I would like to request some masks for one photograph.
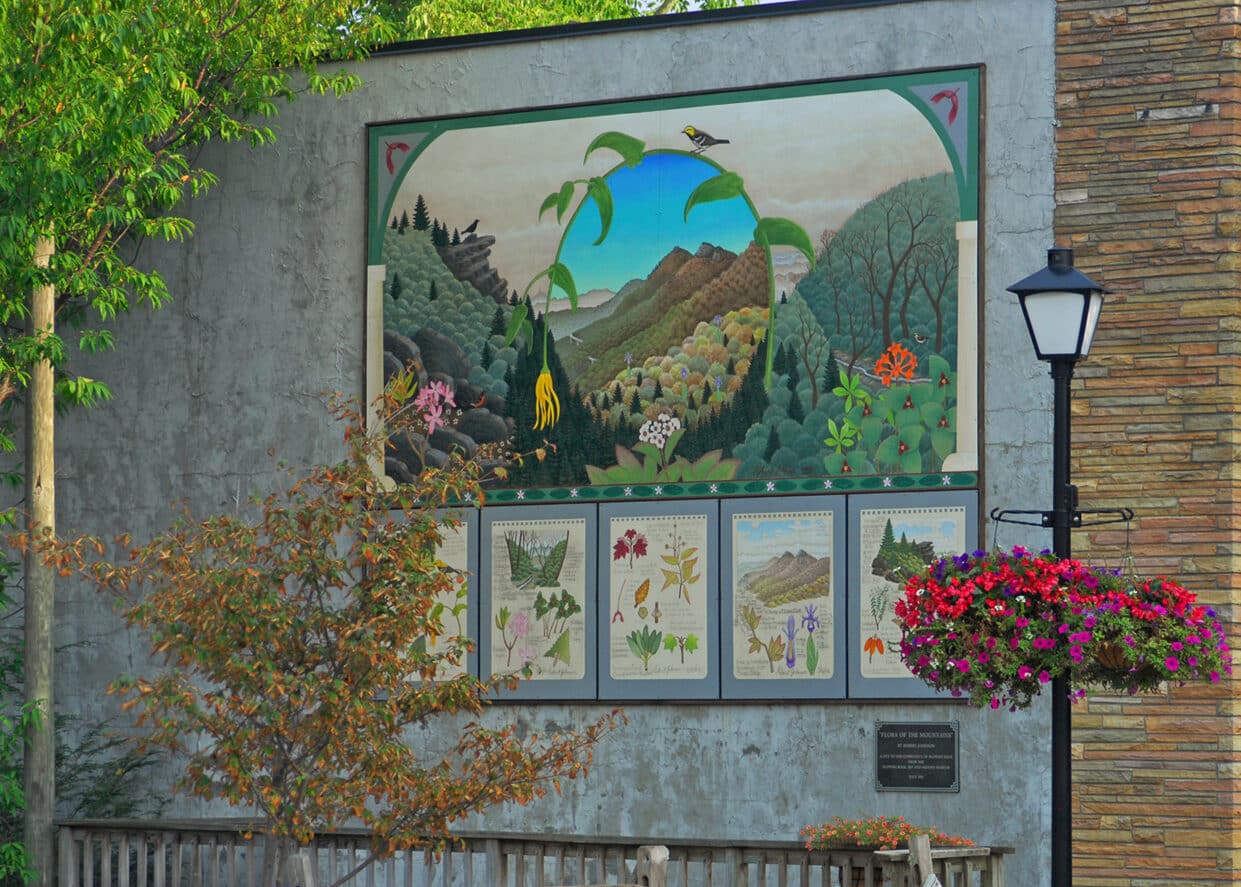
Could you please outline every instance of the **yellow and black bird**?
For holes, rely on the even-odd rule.
[[[695,147],[693,153],[699,153],[715,145],[731,143],[729,139],[719,139],[715,138],[705,131],[698,129],[691,125],[687,125],[682,131],[691,141]]]

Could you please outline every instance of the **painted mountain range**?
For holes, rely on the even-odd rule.
[[[773,607],[797,601],[826,596],[830,593],[831,575],[831,557],[813,557],[802,549],[795,553],[787,551],[769,561],[762,568],[745,573],[741,578],[741,587],[758,598],[764,606]]]

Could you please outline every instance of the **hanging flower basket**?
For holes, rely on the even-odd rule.
[[[1168,578],[1141,580],[1018,547],[1010,553],[977,551],[934,561],[924,572],[909,579],[895,609],[902,631],[901,656],[913,674],[934,688],[967,698],[975,706],[1025,708],[1053,678],[1066,676],[1077,698],[1094,684],[1130,693],[1154,689],[1163,682],[1218,681],[1231,671],[1231,654],[1215,611],[1196,604],[1196,596]]]

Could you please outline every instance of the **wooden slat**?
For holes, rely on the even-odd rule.
[[[254,839],[243,835],[251,826],[239,823],[231,828],[211,821],[162,829],[155,822],[99,822],[63,824],[58,835],[60,887],[183,887],[262,887],[256,875],[259,851]],[[466,884],[474,883],[474,856],[486,863],[488,879],[478,881],[501,887],[550,887],[568,884],[624,884],[638,844],[661,842],[626,838],[583,839],[570,836],[542,836],[486,834],[464,836],[460,844],[435,857],[408,851],[363,866],[347,887],[450,887],[464,875]],[[893,887],[908,885],[910,872],[908,851],[809,851],[791,842],[756,842],[742,843],[674,841],[669,846],[668,876],[673,887],[729,885],[796,887],[879,887],[885,877]],[[981,887],[1004,887],[1005,848],[945,848],[932,851],[932,866],[946,887],[973,887],[976,875]],[[369,855],[370,835],[357,829],[323,834],[311,850],[316,870],[328,873],[320,887],[328,887]]]

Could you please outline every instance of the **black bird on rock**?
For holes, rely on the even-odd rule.
[[[462,231],[463,234],[467,234],[474,233],[479,223],[480,219],[475,219],[471,224]]]

